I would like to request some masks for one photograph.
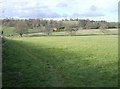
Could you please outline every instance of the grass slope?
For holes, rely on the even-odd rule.
[[[68,36],[66,37],[42,37],[20,38],[6,39],[7,43],[4,45],[3,50],[3,86],[14,86],[21,87],[19,86],[28,87],[37,87],[42,86],[42,87],[46,86],[53,87],[63,86],[63,87],[67,86],[72,87],[100,86],[117,86],[117,73],[118,67],[117,63],[118,61],[117,40],[117,36]]]

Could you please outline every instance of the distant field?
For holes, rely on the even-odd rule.
[[[117,86],[118,75],[118,46],[117,35],[105,35],[101,36],[73,36],[45,37],[29,37],[6,39],[6,43],[3,47],[3,86],[11,86],[15,87],[15,86],[19,87],[21,86],[26,87],[24,86],[33,87],[45,86],[52,87],[62,86],[77,87],[84,87],[89,86],[89,87],[93,86],[100,87],[110,87]]]
[[[100,34],[112,34],[112,35],[115,35],[118,34],[118,30],[117,29],[108,29],[106,33],[103,33],[102,31],[100,31],[100,29],[84,29],[84,30],[79,30],[76,32],[76,35],[100,35]],[[15,33],[14,28],[13,27],[7,27],[4,29],[4,34],[5,36],[9,36],[9,35],[19,35]],[[30,29],[28,30],[28,34],[30,34],[30,36],[40,36],[37,34],[36,33],[40,33],[38,29]],[[52,35],[66,35],[66,33],[65,32],[53,32]],[[29,35],[28,35],[29,36]]]
[[[4,35],[6,36],[13,35],[19,35],[17,34],[16,34],[14,30],[15,30],[14,27],[5,27],[3,31],[4,31]],[[29,28],[28,33],[35,33],[39,32],[39,30],[31,29],[30,30]]]
[[[2,30],[4,31],[4,35],[7,36],[11,35],[15,35],[14,30],[14,28],[12,27],[6,27]]]

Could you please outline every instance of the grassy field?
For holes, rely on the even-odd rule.
[[[118,30],[116,29],[108,29],[106,33],[104,33],[101,31],[99,30],[101,29],[86,29],[82,30],[78,30],[76,33],[76,35],[95,35],[108,34],[117,35],[118,34]],[[5,27],[3,31],[4,31],[4,35],[6,36],[13,35],[19,35],[17,34],[16,34],[13,27]],[[36,33],[40,33],[39,29],[28,29],[28,34],[24,36],[40,36],[40,34],[34,34]],[[63,30],[63,32],[53,32],[52,35],[66,35],[67,33],[66,34]],[[45,35],[44,32],[43,35]],[[30,34],[32,35],[27,35]],[[41,33],[41,35],[42,35],[42,34]]]
[[[15,35],[14,28],[15,27],[4,27],[3,32],[4,30],[4,35],[7,36],[11,35]]]
[[[32,37],[14,38],[10,38],[6,39],[6,43],[3,47],[3,87],[6,86],[6,87],[10,86],[19,87],[21,86],[26,87],[37,87],[41,86],[42,87],[46,86],[51,87],[56,87],[60,86],[65,87],[92,87],[90,86],[98,87],[105,86],[103,87],[108,87],[117,86],[118,72],[118,46],[117,35],[105,35],[101,36],[67,36],[61,37],[63,36],[55,37]]]
[[[14,29],[15,31],[14,27],[6,27],[3,29],[5,37],[6,36],[13,35],[17,35],[19,34],[15,33]],[[38,30],[32,29],[28,29],[28,33],[36,33],[40,31]]]

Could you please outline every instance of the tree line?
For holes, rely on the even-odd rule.
[[[45,32],[47,36],[48,35],[51,35],[52,32],[57,32],[64,31],[71,35],[74,35],[75,34],[77,30],[82,29],[102,29],[102,30],[106,29],[117,28],[117,23],[115,22],[100,21],[88,20],[90,19],[84,20],[85,19],[80,19],[76,18],[78,19],[63,19],[58,21],[56,20],[51,20],[35,19],[3,19],[2,22],[3,27],[13,27],[15,28],[15,32],[19,34],[21,36],[25,33],[29,32],[28,31],[28,29],[39,29],[40,32]]]

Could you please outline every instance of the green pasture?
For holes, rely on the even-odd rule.
[[[97,87],[113,87],[117,86],[118,74],[118,44],[117,35],[102,35],[100,36],[59,36],[57,37],[53,36],[37,37],[7,38],[5,40],[6,42],[3,47],[3,87],[34,87],[92,87],[90,86]]]
[[[118,30],[116,29],[107,29],[107,31],[103,32],[99,29],[80,29],[73,35],[105,35],[103,34],[112,35],[117,35],[118,34]],[[20,34],[15,33],[15,29],[12,27],[6,27],[2,30],[4,31],[4,35],[6,36],[10,36],[11,35],[16,36]],[[41,36],[35,33],[41,33],[39,29],[28,29],[28,33],[23,35],[28,36]],[[63,32],[52,32],[51,36],[52,35],[70,35],[68,33],[70,32],[61,31]],[[43,34],[45,35],[44,32]],[[30,34],[32,35],[27,35]]]

